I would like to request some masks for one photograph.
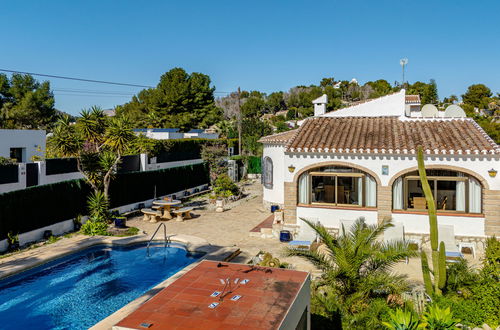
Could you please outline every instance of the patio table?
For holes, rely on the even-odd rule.
[[[172,219],[172,217],[170,213],[172,207],[175,208],[180,205],[181,205],[181,201],[179,200],[166,201],[164,200],[161,200],[157,201],[153,201],[153,204],[156,205],[160,206],[163,210],[163,214],[162,218],[168,219]]]

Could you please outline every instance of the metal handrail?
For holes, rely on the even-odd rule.
[[[165,223],[160,223],[159,225],[150,239],[147,245],[147,255],[150,256],[149,251],[149,247],[152,241],[160,228],[161,227],[163,226],[164,230],[164,237],[165,247],[166,247],[168,242],[168,238],[166,232],[166,227]]]

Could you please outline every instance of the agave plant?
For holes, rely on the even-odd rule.
[[[434,304],[429,306],[423,317],[423,325],[426,329],[435,330],[456,329],[455,325],[461,320],[454,319],[451,311],[449,307],[445,309],[441,309],[438,305]]]
[[[333,310],[332,303],[345,315],[353,315],[361,313],[368,309],[371,298],[384,297],[393,293],[400,293],[408,287],[404,276],[391,273],[393,265],[415,255],[415,251],[411,250],[404,241],[396,241],[384,242],[379,239],[383,232],[392,225],[390,220],[385,220],[375,225],[367,225],[361,217],[355,223],[349,233],[342,229],[342,234],[337,238],[333,237],[321,224],[316,224],[302,218],[318,235],[322,243],[321,247],[315,250],[301,250],[290,248],[286,250],[286,255],[303,257],[312,263],[324,273],[316,284],[322,289],[317,290],[324,296],[319,301],[328,302],[329,306],[324,307],[328,310]]]
[[[403,310],[397,307],[396,311],[389,311],[389,315],[390,319],[388,322],[382,322],[384,326],[385,326],[389,329],[396,330],[412,330],[421,328],[425,325],[420,324],[418,317],[415,316],[415,314],[408,310]]]

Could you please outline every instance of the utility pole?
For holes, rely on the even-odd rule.
[[[238,89],[238,93],[237,91],[238,101],[238,148],[239,154],[241,157],[242,153],[242,133],[241,118],[242,120],[241,110],[240,97],[241,91],[239,86]]]

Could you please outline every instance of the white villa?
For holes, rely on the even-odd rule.
[[[423,146],[428,177],[438,207],[438,221],[440,225],[453,225],[455,235],[461,237],[482,238],[488,235],[500,235],[500,175],[496,175],[500,167],[500,147],[471,119],[467,118],[460,108],[453,106],[445,111],[439,111],[431,106],[420,107],[420,99],[416,96],[405,95],[405,90],[332,112],[325,112],[327,101],[326,94],[314,101],[315,116],[302,121],[300,127],[294,130],[264,137],[259,141],[264,144],[263,159],[263,197],[265,205],[280,205],[284,210],[284,222],[288,225],[305,225],[299,218],[316,219],[327,228],[338,229],[341,220],[354,220],[363,216],[367,223],[374,223],[388,217],[404,225],[405,234],[420,236],[430,233],[425,200],[418,176],[416,155],[418,145]]]

